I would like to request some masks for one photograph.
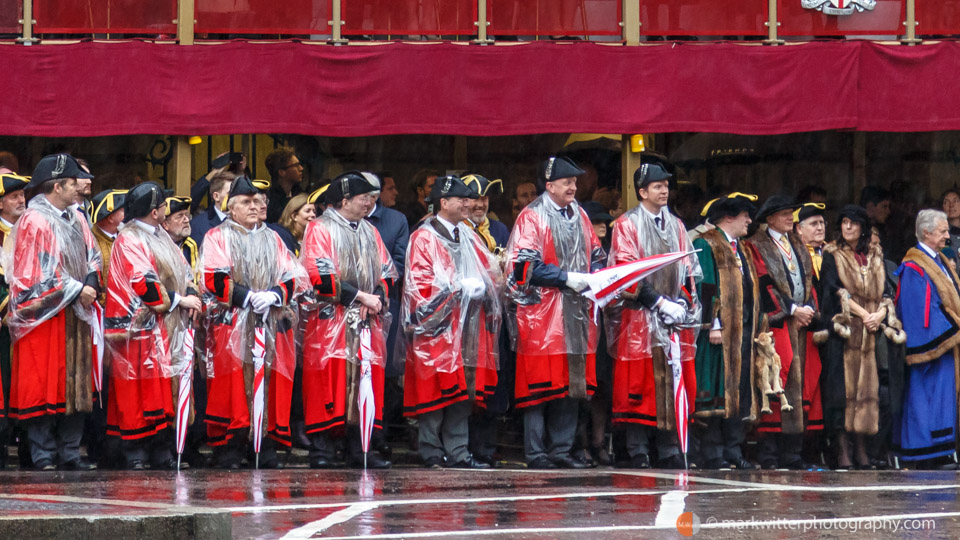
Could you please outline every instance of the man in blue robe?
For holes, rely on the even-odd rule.
[[[940,253],[949,237],[948,217],[941,211],[927,209],[918,214],[916,225],[917,246],[908,250],[898,271],[900,278],[897,296],[897,309],[907,335],[903,405],[893,427],[894,452],[912,468],[957,470],[956,442],[958,358],[960,351],[960,279],[948,258]]]

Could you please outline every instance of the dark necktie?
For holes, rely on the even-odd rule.
[[[657,216],[656,218],[655,216],[655,221],[656,225],[660,228],[661,231],[664,230],[664,226],[663,219],[661,216]]]
[[[62,214],[62,218],[65,220],[69,221],[69,215],[67,211],[64,211]]]
[[[355,222],[350,222],[350,224],[351,228],[355,231],[358,230],[358,226],[359,224]]]
[[[454,227],[453,232],[453,236],[454,242],[460,243],[460,236],[459,229]]]
[[[568,206],[561,208],[560,211],[563,216],[568,219],[572,216],[572,210],[569,205]]]

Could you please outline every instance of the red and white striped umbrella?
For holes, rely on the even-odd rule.
[[[254,451],[256,455],[255,467],[259,469],[259,454],[261,449],[262,435],[262,427],[264,412],[264,396],[265,346],[265,330],[263,325],[256,325],[254,333],[254,342],[252,353],[254,368],[253,414],[252,419]]]
[[[671,334],[668,362],[673,374],[673,387],[675,403],[675,419],[681,452],[684,454],[685,467],[687,462],[689,405],[681,363],[681,350],[679,333],[675,332]]]
[[[180,373],[177,407],[176,412],[176,435],[176,447],[178,456],[177,463],[178,471],[180,467],[180,459],[184,449],[188,428],[190,408],[190,398],[192,391],[192,380],[194,356],[194,349],[195,331],[192,327],[187,329],[185,334],[182,353],[184,361],[184,366]]]
[[[360,345],[358,354],[361,365],[361,374],[358,392],[358,403],[361,439],[362,449],[364,453],[364,467],[366,470],[366,457],[368,453],[376,415],[374,391],[372,385],[371,362],[372,355],[371,342],[371,330],[367,325],[360,329]]]
[[[626,262],[589,274],[585,276],[588,283],[588,288],[581,293],[595,302],[598,307],[602,307],[614,299],[623,291],[631,287],[639,281],[651,274],[696,252],[674,252],[643,258],[636,261]]]

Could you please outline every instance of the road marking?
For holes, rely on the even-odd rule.
[[[327,537],[327,540],[352,540],[361,539],[380,540],[406,538],[432,538],[474,536],[516,535],[529,534],[575,534],[580,535],[591,532],[620,532],[654,530],[676,530],[676,522],[668,525],[599,526],[587,527],[525,528],[440,531],[372,535],[366,534],[355,536]],[[701,523],[701,529],[755,529],[763,531],[778,530],[786,530],[790,527],[802,527],[803,525],[863,522],[882,520],[929,519],[937,518],[960,517],[960,512],[942,512],[937,513],[862,516],[845,518],[809,519],[739,522],[723,523]]]
[[[368,502],[362,502],[353,504],[341,510],[332,513],[322,519],[311,522],[288,532],[282,537],[282,540],[301,540],[308,539],[316,534],[325,530],[330,527],[334,526],[347,521],[361,514],[366,511],[377,507],[378,503]]]
[[[671,525],[675,528],[679,517],[683,512],[685,507],[684,501],[689,492],[683,491],[670,491],[661,497],[660,507],[655,520],[655,525],[663,527]]]
[[[635,491],[584,492],[492,497],[464,498],[409,499],[385,500],[376,501],[379,506],[428,505],[453,504],[470,504],[490,502],[508,502],[562,499],[663,495],[676,490],[643,490]],[[769,484],[759,484],[754,486],[725,489],[713,489],[687,490],[683,492],[693,495],[703,494],[740,493],[748,491],[802,491],[825,492],[884,491],[921,491],[955,489],[960,489],[960,484],[848,486],[800,486]],[[369,501],[346,501],[333,503],[299,504],[268,506],[244,506],[217,508],[234,513],[262,513],[309,509],[342,508]]]

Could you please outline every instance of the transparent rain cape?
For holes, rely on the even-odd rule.
[[[248,287],[251,292],[264,291],[293,279],[295,292],[305,290],[306,272],[275,232],[260,223],[251,231],[229,218],[205,236],[201,249],[199,265],[201,275],[206,276],[221,272],[229,274],[233,284]],[[226,374],[214,372],[213,355],[229,354],[234,361],[229,364],[229,371],[241,370],[244,364],[253,364],[252,353],[255,326],[264,326],[266,341],[266,365],[292,381],[294,366],[283,363],[274,363],[277,333],[297,328],[296,296],[281,307],[273,306],[264,316],[254,313],[249,301],[246,307],[235,307],[220,302],[208,288],[205,278],[202,286],[207,331],[206,364],[208,378]],[[223,333],[215,333],[217,325],[229,328],[227,339],[222,339]],[[223,362],[218,364],[222,370]]]
[[[497,370],[499,361],[498,346],[502,307],[501,299],[504,283],[498,258],[488,251],[486,244],[466,224],[458,223],[460,242],[455,242],[438,232],[435,220],[428,220],[414,232],[407,250],[401,318],[406,350],[401,350],[397,356],[415,364],[415,368],[425,373],[436,372],[451,373],[465,366]],[[484,293],[475,299],[464,294],[462,283],[467,278],[479,279],[484,285]]]
[[[686,350],[694,347],[701,322],[701,306],[691,280],[698,281],[702,279],[702,273],[697,256],[693,253],[674,264],[668,265],[644,279],[641,283],[649,283],[656,291],[667,299],[675,302],[682,298],[687,307],[684,321],[672,327],[667,327],[656,313],[646,309],[637,301],[622,296],[608,305],[605,311],[605,327],[610,354],[617,358],[630,359],[650,356],[652,346],[669,349],[671,333],[681,328],[681,347]],[[693,251],[692,242],[677,218],[667,212],[669,221],[662,231],[651,215],[638,205],[616,221],[613,234],[608,266],[660,254],[681,251]],[[620,351],[631,351],[630,355],[623,355]]]
[[[577,219],[565,218],[551,206],[546,193],[535,200],[522,211],[512,232],[507,248],[507,265],[505,271],[507,282],[507,296],[517,307],[508,311],[508,317],[517,321],[507,321],[514,347],[520,355],[543,355],[549,346],[564,340],[567,355],[592,354],[596,352],[597,342],[592,302],[577,292],[566,288],[538,287],[527,281],[522,285],[517,283],[514,267],[526,261],[545,261],[545,251],[553,250],[560,268],[568,272],[591,273],[591,262],[605,256],[592,228],[579,209]],[[521,340],[516,339],[520,325],[536,330]]]
[[[311,274],[335,276],[337,292],[341,290],[341,284],[346,283],[363,292],[372,294],[386,282],[395,282],[400,277],[376,229],[367,220],[361,220],[356,230],[331,206],[323,214],[308,225],[301,248],[301,261]],[[307,326],[314,329],[310,336],[303,336],[304,361],[312,364],[303,367],[313,369],[322,369],[330,358],[342,358],[358,364],[359,332],[364,323],[370,328],[373,335],[369,360],[372,365],[384,366],[386,361],[386,338],[392,319],[386,304],[380,314],[369,316],[367,321],[360,321],[360,303],[355,301],[347,308],[339,302],[339,294],[334,298],[324,298],[312,293],[310,303],[303,306],[307,316],[316,323]]]
[[[180,307],[168,311],[175,292],[182,297],[193,280],[191,270],[182,253],[166,232],[158,228],[156,234],[150,233],[134,221],[127,224],[120,232],[112,248],[107,293],[105,330],[107,350],[113,375],[126,379],[139,379],[147,377],[169,378],[181,375],[187,367],[183,346],[186,328],[190,322]],[[162,286],[161,303],[153,307],[146,305],[141,296],[149,282],[158,282]]]
[[[102,271],[102,259],[90,229],[72,206],[62,211],[53,206],[43,194],[30,199],[27,210],[16,223],[3,247],[0,259],[10,291],[9,311],[5,322],[10,329],[13,341],[20,339],[39,325],[49,320],[71,304],[78,318],[92,325],[96,323],[93,308],[83,308],[79,302],[74,302],[83,287],[83,281],[89,273]]]

